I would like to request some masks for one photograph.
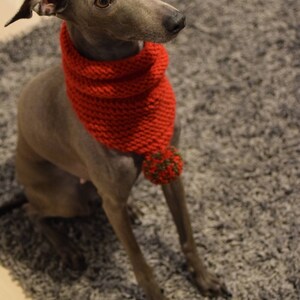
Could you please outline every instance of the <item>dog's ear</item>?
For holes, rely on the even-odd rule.
[[[34,11],[39,15],[44,16],[48,16],[55,15],[62,12],[67,6],[68,2],[68,0],[24,0],[24,2],[15,16],[9,21],[5,24],[5,27],[20,19],[32,18],[32,11]]]

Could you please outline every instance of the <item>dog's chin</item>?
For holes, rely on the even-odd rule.
[[[149,40],[150,42],[159,43],[165,43],[169,42],[173,40],[177,37],[178,33],[174,34],[168,34],[161,37],[156,37],[151,40]]]

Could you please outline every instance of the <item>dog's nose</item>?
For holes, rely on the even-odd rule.
[[[163,21],[163,25],[169,33],[175,34],[182,30],[185,26],[186,21],[186,17],[181,13],[179,12],[177,12],[171,16],[169,16],[165,17]]]

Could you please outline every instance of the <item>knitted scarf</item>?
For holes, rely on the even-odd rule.
[[[98,141],[108,147],[123,152],[133,152],[144,156],[142,169],[146,178],[156,184],[167,184],[181,174],[183,163],[181,157],[175,148],[169,146],[174,128],[175,110],[176,102],[172,88],[165,74],[168,63],[168,55],[163,45],[146,42],[143,49],[135,56],[115,61],[95,61],[87,59],[79,54],[73,45],[68,33],[65,22],[63,24],[60,37],[63,65],[65,76],[67,94],[78,117],[88,132]]]

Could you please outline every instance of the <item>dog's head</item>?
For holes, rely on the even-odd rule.
[[[85,28],[96,33],[107,34],[114,38],[122,40],[139,40],[157,42],[166,42],[174,38],[185,26],[185,19],[184,15],[171,5],[159,0],[25,0],[19,11],[6,25],[6,26],[22,18],[30,18],[33,10],[40,15],[48,16],[55,15],[60,18],[71,22],[80,27]]]

